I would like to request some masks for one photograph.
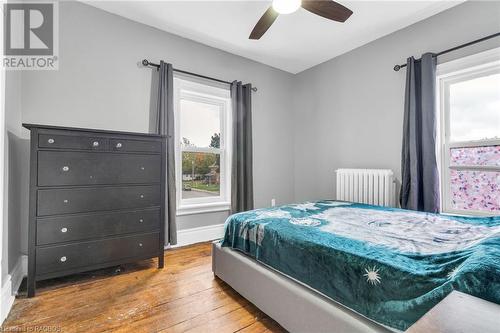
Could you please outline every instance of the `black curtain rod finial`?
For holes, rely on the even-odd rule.
[[[404,64],[400,65],[395,65],[393,68],[394,71],[398,71],[403,68],[407,66],[407,64]]]
[[[147,59],[143,59],[141,62],[144,67],[154,67],[159,68],[160,66],[160,65],[149,62]]]

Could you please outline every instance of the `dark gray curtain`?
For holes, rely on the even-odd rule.
[[[253,187],[252,132],[251,85],[247,84],[243,85],[241,82],[235,81],[231,85],[232,111],[233,135],[232,173],[231,186],[231,203],[232,213],[244,211],[253,209],[254,205],[253,198]]]
[[[426,52],[419,61],[412,57],[407,59],[407,66],[403,134],[402,157],[402,186],[400,196],[401,208],[430,212],[439,212],[439,183],[436,152],[436,137],[437,115],[435,104],[436,57]]]
[[[176,212],[176,195],[175,164],[174,116],[173,105],[173,69],[172,65],[161,61],[158,71],[158,88],[156,108],[157,108],[157,133],[167,136],[167,142],[166,173],[167,177],[166,182],[166,211],[165,218],[166,228],[165,243],[175,245],[177,241]]]

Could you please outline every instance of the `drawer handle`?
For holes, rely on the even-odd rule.
[[[67,258],[66,256],[62,256],[60,259],[61,262],[66,262]]]
[[[49,138],[48,141],[49,144],[52,144],[56,141],[52,138]]]
[[[63,202],[65,203],[69,203],[69,200],[68,199],[64,199]]]
[[[62,229],[61,227],[61,232],[64,233],[65,233],[69,230],[65,227],[63,227]]]
[[[99,142],[98,141],[94,141],[92,145],[94,146],[92,147],[98,147],[99,146]]]
[[[140,197],[141,199],[145,197],[144,196],[143,194],[140,194]]]
[[[67,166],[63,166],[62,169],[62,171],[66,172],[69,171],[69,167]]]
[[[121,148],[122,147],[122,143],[118,142],[116,145],[116,148]]]
[[[144,245],[141,243],[138,244],[140,248],[141,247]]]
[[[143,223],[144,221],[141,217],[139,220],[139,223]]]

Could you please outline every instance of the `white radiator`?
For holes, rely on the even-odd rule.
[[[395,206],[395,185],[393,172],[388,169],[338,169],[336,172],[336,199],[346,201],[392,207]]]

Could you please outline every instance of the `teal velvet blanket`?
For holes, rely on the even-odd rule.
[[[225,235],[221,245],[239,250],[261,262],[319,291],[336,301],[377,322],[401,330],[406,329],[454,289],[500,304],[500,217],[463,217],[424,213],[397,209],[335,201],[319,201],[250,211],[231,215],[226,222]]]

